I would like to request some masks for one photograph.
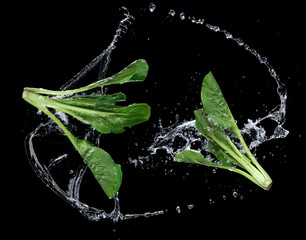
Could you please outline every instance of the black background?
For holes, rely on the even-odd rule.
[[[29,165],[24,150],[24,137],[37,126],[39,119],[31,117],[35,112],[31,106],[21,100],[22,87],[29,86],[56,89],[69,79],[93,58],[108,46],[122,16],[121,6],[126,6],[135,17],[143,11],[147,14],[150,1],[144,1],[140,4],[130,1],[115,1],[96,5],[80,2],[76,5],[65,6],[52,3],[39,5],[24,5],[14,9],[10,17],[10,25],[7,29],[8,48],[11,58],[8,70],[16,95],[14,102],[17,106],[16,133],[10,141],[14,143],[13,155],[18,156],[5,162],[10,166],[4,170],[15,174],[6,174],[5,199],[8,200],[6,225],[17,227],[21,230],[10,233],[42,238],[38,236],[95,237],[106,239],[125,239],[138,236],[178,236],[183,233],[191,235],[198,234],[203,237],[209,235],[214,236],[227,235],[235,237],[244,234],[250,236],[289,232],[293,234],[297,233],[299,216],[304,208],[301,203],[304,195],[303,188],[300,188],[298,169],[304,157],[301,153],[304,142],[301,95],[304,84],[301,78],[301,64],[298,57],[301,47],[298,34],[300,17],[297,6],[292,7],[276,5],[269,6],[265,4],[249,5],[216,2],[190,1],[179,3],[168,1],[154,1],[157,7],[154,14],[165,16],[170,9],[175,9],[178,13],[182,11],[191,16],[203,17],[207,22],[225,29],[243,40],[268,59],[288,88],[287,120],[284,126],[290,133],[287,138],[265,143],[260,151],[274,152],[274,160],[266,163],[266,167],[273,177],[274,185],[270,191],[256,190],[242,200],[231,199],[227,201],[215,200],[215,204],[211,205],[207,202],[195,204],[195,209],[188,211],[183,209],[179,215],[174,209],[176,205],[184,205],[178,201],[173,205],[165,199],[169,212],[163,215],[146,219],[142,218],[114,223],[108,221],[90,222],[42,184]],[[113,73],[134,59],[142,57],[141,47],[133,46],[125,52],[114,52],[109,71]],[[167,54],[177,54],[164,50],[165,55],[159,57],[164,66],[175,68],[167,60]],[[149,68],[154,69],[154,57],[147,56],[152,63]],[[171,188],[178,189],[175,180],[170,181]],[[151,30],[163,34],[162,29],[155,29],[153,24]],[[270,102],[271,96],[265,95],[263,101]],[[181,36],[181,41],[188,40],[188,36]],[[217,192],[218,188],[212,188],[212,193]],[[241,103],[241,107],[246,107],[247,103]],[[117,48],[129,46],[121,46],[119,41]],[[251,184],[244,180],[243,184]],[[119,67],[113,65],[116,61]],[[166,67],[161,72],[167,71]]]

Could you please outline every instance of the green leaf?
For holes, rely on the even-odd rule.
[[[106,105],[112,105],[120,101],[126,101],[126,95],[120,92],[115,94],[107,95],[103,95],[92,93],[94,94],[89,95],[85,95],[75,96],[71,98],[57,99],[52,99],[53,101],[64,104],[72,106],[80,107],[81,108],[94,109],[99,106]]]
[[[237,126],[230,110],[221,90],[212,73],[210,72],[204,77],[201,92],[201,97],[204,109],[211,119],[225,129],[229,130],[235,133],[239,130]]]
[[[78,151],[82,157],[84,161],[90,169],[93,175],[100,185],[105,193],[109,197],[107,198],[112,198],[118,191],[120,187],[122,180],[122,174],[120,165],[116,164],[108,153],[102,149],[95,146],[89,142],[85,140],[78,140],[75,146]]]
[[[147,62],[143,59],[138,59],[129,65],[118,73],[108,78],[106,78],[102,85],[122,84],[128,82],[144,81],[147,75],[147,73],[149,68]]]
[[[175,156],[175,160],[178,162],[191,163],[199,164],[214,167],[219,167],[219,165],[218,164],[213,162],[208,159],[203,157],[203,156],[200,152],[193,150],[184,150]]]
[[[240,167],[243,168],[243,166],[237,161],[227,152],[221,147],[213,141],[209,141],[205,149],[206,150],[211,153],[220,161],[222,165],[229,166],[231,166],[235,165]]]
[[[203,156],[200,152],[193,150],[184,150],[175,156],[175,161],[180,162],[195,164],[198,164],[207,166],[220,168],[229,170],[236,171],[237,169],[229,164],[222,164],[216,163]]]
[[[192,150],[185,150],[175,156],[175,161],[180,162],[195,164],[205,165],[206,166],[220,168],[225,169],[230,171],[235,172],[242,175],[250,180],[256,184],[264,188],[265,189],[254,177],[247,173],[241,170],[231,166],[220,165],[211,161],[208,159],[203,157],[203,155],[199,152]]]
[[[221,145],[227,149],[232,150],[232,146],[228,143],[228,138],[223,129],[219,126],[207,118],[203,109],[199,109],[194,111],[194,112],[196,119],[195,126],[200,133],[208,140],[208,145],[206,149],[206,150],[215,155],[218,160],[224,165],[230,166],[234,164],[240,166],[239,162],[238,162],[227,153],[224,150],[220,145]],[[215,142],[218,141],[219,145]]]
[[[130,127],[146,121],[149,119],[151,110],[149,105],[142,103],[134,104],[127,106],[120,106],[114,105],[115,101],[126,99],[124,94],[118,93],[110,96],[92,95],[67,99],[51,99],[42,95],[38,95],[40,99],[39,101],[44,105],[66,113],[76,118],[84,123],[91,125],[94,129],[102,133],[119,133],[123,132],[125,127]]]
[[[119,133],[123,132],[125,127],[131,127],[140,123],[144,122],[148,120],[150,116],[150,109],[149,105],[140,103],[138,104],[134,104],[127,106],[120,106],[112,105],[104,106],[106,105],[97,106],[91,109],[83,108],[68,105],[54,106],[55,110],[56,109],[69,114],[83,122],[92,126],[96,130],[102,133]]]
[[[200,132],[203,136],[209,140],[213,140],[213,138],[217,138],[220,141],[227,145],[227,137],[223,129],[222,129],[216,124],[208,120],[203,109],[199,109],[194,111],[194,114],[196,118],[195,126]]]
[[[121,84],[129,82],[133,82],[144,81],[147,75],[149,67],[148,66],[147,62],[143,59],[138,59],[130,64],[119,72],[111,76],[104,79],[102,79],[96,82],[80,88],[76,89],[61,91],[56,91],[39,88],[25,88],[25,90],[30,91],[36,93],[52,95],[69,95],[77,93],[82,92],[99,87],[103,87],[103,86],[115,84]]]

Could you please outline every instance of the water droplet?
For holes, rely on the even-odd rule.
[[[181,213],[181,211],[180,206],[177,206],[176,209],[177,213]]]
[[[231,39],[233,37],[232,34],[224,30],[225,31],[223,31],[227,39]]]
[[[237,198],[238,194],[236,191],[232,191],[234,192],[232,194],[234,198]]]
[[[183,20],[185,19],[185,15],[184,12],[181,12],[180,15],[180,19]]]
[[[154,12],[155,8],[156,10],[156,5],[155,4],[151,2],[149,5],[149,8],[150,12]]]
[[[211,199],[209,199],[209,203],[210,205],[214,204],[214,201]]]
[[[220,28],[218,26],[214,26],[209,24],[206,24],[206,28],[207,27],[211,30],[215,31],[216,32],[220,31]]]
[[[239,46],[243,46],[244,44],[244,42],[240,39],[236,39],[236,41]]]
[[[170,15],[173,16],[175,15],[175,12],[172,8],[169,12]]]
[[[194,208],[194,204],[191,204],[187,205],[188,209],[190,210]]]
[[[267,62],[267,58],[266,57],[262,57],[258,60],[260,60],[260,63],[266,64]]]
[[[226,200],[228,198],[224,195],[222,196],[223,200]]]

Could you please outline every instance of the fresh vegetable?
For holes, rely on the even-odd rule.
[[[76,138],[56,116],[47,109],[52,108],[70,115],[85,123],[90,125],[96,130],[104,134],[111,133],[120,133],[124,131],[125,127],[130,127],[148,120],[150,116],[150,108],[147,104],[141,103],[124,106],[115,105],[117,102],[126,100],[126,96],[122,93],[118,93],[107,95],[98,94],[82,95],[65,98],[51,98],[44,95],[69,95],[87,91],[91,89],[108,85],[142,81],[146,78],[148,70],[148,66],[145,60],[139,59],[129,65],[121,71],[113,76],[103,79],[84,87],[72,90],[62,91],[57,91],[35,88],[24,88],[22,98],[49,116],[63,131],[77,150],[89,168],[107,196],[111,199],[117,193],[120,187],[122,179],[122,173],[120,165],[116,164],[109,154],[102,149],[95,146],[88,141]]]
[[[232,114],[219,86],[211,72],[210,72],[204,77],[201,90],[201,98],[203,105],[203,109],[195,110],[194,112],[196,120],[195,125],[196,129],[209,141],[205,149],[215,156],[217,160],[216,162],[204,157],[200,152],[193,150],[184,150],[175,156],[175,160],[179,162],[198,164],[225,169],[241,174],[264,189],[269,190],[272,185],[272,180],[266,172],[260,165],[252,154],[245,142],[239,130]],[[235,134],[239,140],[244,150],[239,150],[235,144],[225,132],[226,130]]]

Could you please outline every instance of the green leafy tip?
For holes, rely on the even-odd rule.
[[[130,64],[119,72],[107,78],[99,80],[99,81],[77,89],[62,91],[58,91],[48,90],[40,88],[25,88],[25,90],[31,91],[39,94],[56,95],[69,95],[73,94],[87,91],[92,89],[109,85],[120,84],[122,84],[130,82],[135,82],[144,81],[147,76],[148,70],[149,68],[147,62],[143,59],[138,59]]]
[[[87,165],[107,196],[111,198],[117,193],[120,187],[122,179],[122,173],[120,165],[116,164],[109,154],[101,148],[96,147],[91,143],[87,141],[83,140],[79,140],[76,147],[78,151]]]

